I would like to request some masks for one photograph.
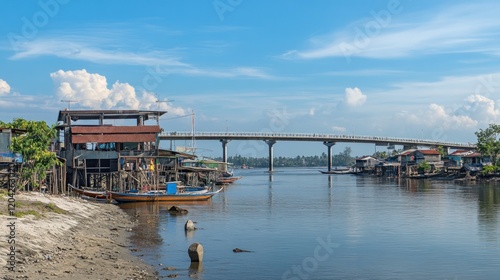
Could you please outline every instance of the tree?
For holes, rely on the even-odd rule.
[[[478,129],[480,130],[474,133],[477,137],[477,150],[483,155],[488,155],[490,158],[490,160],[494,166],[499,166],[498,158],[500,154],[500,138],[499,140],[500,132],[500,125],[494,124],[490,124],[488,128],[484,129]]]
[[[419,173],[424,173],[430,171],[431,167],[431,166],[428,162],[424,160],[425,161],[423,161],[418,165],[417,169]]]
[[[54,125],[49,126],[43,121],[30,121],[18,118],[11,123],[2,123],[5,127],[25,130],[26,133],[13,138],[10,148],[13,152],[16,152],[22,155],[23,161],[19,171],[21,180],[18,183],[18,187],[23,188],[28,184],[36,188],[40,185],[41,181],[45,179],[47,170],[60,163],[59,162],[55,153],[49,151],[51,141],[58,135]]]
[[[376,151],[372,156],[378,159],[384,159],[388,157],[387,152],[385,151]]]
[[[440,154],[442,158],[444,158],[448,156],[447,148],[446,150],[443,146],[439,146],[438,145],[437,150]]]

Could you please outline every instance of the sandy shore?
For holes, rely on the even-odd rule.
[[[8,210],[7,196],[0,197],[0,233],[2,237],[0,253],[0,279],[138,279],[157,279],[155,270],[131,254],[131,250],[127,242],[127,237],[134,224],[128,216],[115,205],[89,202],[78,198],[44,195],[37,193],[19,193],[15,195],[16,207],[15,213],[29,213],[30,209],[34,209],[42,215],[27,215],[11,220]],[[10,243],[15,240],[15,252],[16,266],[13,272],[9,263]],[[15,224],[13,228],[11,221]]]

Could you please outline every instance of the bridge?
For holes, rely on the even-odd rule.
[[[246,132],[239,132],[235,133],[225,132],[197,132],[193,134],[192,132],[167,132],[159,135],[159,140],[188,140],[192,139],[201,140],[216,140],[222,142],[223,152],[223,161],[227,162],[227,144],[233,140],[258,140],[265,141],[269,147],[269,171],[272,172],[273,168],[273,145],[278,141],[303,141],[322,142],[328,149],[328,170],[331,171],[332,148],[335,143],[361,143],[374,144],[378,146],[382,146],[403,145],[404,149],[416,146],[433,147],[441,146],[448,149],[457,149],[472,150],[476,148],[475,144],[469,143],[448,142],[442,141],[387,137],[365,136],[343,135],[321,134],[285,133]]]

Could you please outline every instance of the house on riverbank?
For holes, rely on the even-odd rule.
[[[67,170],[67,182],[76,187],[85,187],[109,190],[114,189],[135,188],[145,185],[155,185],[160,183],[158,165],[171,161],[169,156],[160,156],[157,149],[158,145],[157,134],[161,131],[158,120],[166,111],[111,110],[61,110],[58,115],[57,126],[59,138],[56,146],[60,157],[65,159]],[[151,120],[154,124],[148,124]]]

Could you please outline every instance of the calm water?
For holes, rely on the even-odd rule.
[[[132,242],[141,257],[157,268],[165,279],[172,274],[177,274],[177,279],[500,279],[500,185],[469,185],[443,181],[405,180],[401,181],[349,175],[323,175],[317,169],[279,169],[271,176],[262,169],[238,170],[236,175],[245,177],[228,187],[208,202],[192,204],[174,204],[190,210],[188,215],[171,217],[166,210],[173,204],[126,204],[122,206],[130,215],[137,216],[140,223],[131,236]],[[202,267],[191,268],[187,249],[194,241],[203,244],[205,254]],[[188,218],[194,221],[199,229],[187,236],[184,231],[184,225]],[[235,247],[253,251],[252,253],[232,253]],[[177,270],[161,270],[169,265]]]

